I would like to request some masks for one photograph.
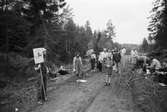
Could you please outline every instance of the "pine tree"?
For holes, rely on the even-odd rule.
[[[107,38],[109,38],[113,39],[116,35],[115,31],[115,27],[112,22],[110,18],[110,21],[109,19],[106,25],[107,26],[106,33]]]
[[[149,18],[151,19],[148,29],[150,31],[149,40],[155,40],[156,44],[155,42],[156,47],[162,49],[167,48],[167,43],[166,45],[167,40],[167,36],[166,38],[167,32],[167,1],[165,0],[155,0],[153,4],[153,7],[151,15]]]
[[[149,46],[146,38],[145,39],[144,37],[143,42],[141,46],[141,50],[144,52],[146,52],[148,50]]]

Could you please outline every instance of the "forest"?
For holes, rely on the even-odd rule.
[[[5,0],[1,0],[0,3],[0,48],[0,54],[1,60],[0,69],[1,67],[0,75],[0,79],[4,79],[4,77],[11,79],[18,77],[22,77],[29,76],[33,75],[32,70],[33,72],[33,64],[34,66],[33,57],[33,51],[32,53],[33,48],[38,48],[43,47],[47,49],[47,60],[50,65],[54,64],[58,65],[71,63],[72,59],[76,52],[80,52],[80,54],[84,57],[88,49],[93,49],[97,52],[105,47],[110,48],[115,45],[120,46],[117,44],[113,44],[112,37],[114,37],[116,33],[113,25],[111,21],[106,22],[106,30],[102,31],[93,31],[89,21],[86,21],[84,26],[80,26],[76,24],[73,20],[73,15],[72,11],[73,9],[67,4],[65,0]]]
[[[91,23],[87,20],[83,26],[76,24],[73,19],[73,10],[68,4],[65,0],[0,0],[0,87],[2,90],[0,93],[0,109],[4,105],[9,105],[13,102],[17,105],[22,105],[21,101],[22,102],[28,102],[34,101],[36,92],[34,78],[36,82],[36,74],[34,67],[33,48],[45,48],[47,51],[47,63],[50,68],[57,66],[58,67],[61,65],[71,65],[74,56],[78,51],[84,59],[85,59],[87,50],[92,49],[97,53],[105,47],[108,48],[113,48],[116,46],[121,46],[117,43],[113,43],[112,38],[116,36],[115,28],[111,21],[106,22],[106,29],[103,31],[96,31],[91,28]],[[31,93],[28,88],[35,91]],[[29,96],[25,95],[27,94],[32,94]]]

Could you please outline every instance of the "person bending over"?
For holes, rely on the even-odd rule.
[[[59,75],[65,75],[70,73],[63,67],[65,66],[60,66],[60,68],[57,73]]]

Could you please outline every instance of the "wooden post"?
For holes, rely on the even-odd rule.
[[[41,80],[41,84],[44,94],[44,99],[46,102],[46,93],[44,85],[42,72],[41,67],[41,63],[40,65],[40,72]]]
[[[6,73],[8,76],[9,72],[9,65],[8,61],[9,61],[8,55],[9,51],[9,43],[8,30],[8,23],[7,20],[5,25],[6,27],[6,33],[5,31],[6,35],[6,66],[5,64],[6,68]],[[4,11],[8,12],[7,11],[7,1],[4,9]]]

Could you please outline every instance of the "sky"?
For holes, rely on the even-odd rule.
[[[68,5],[73,9],[72,11],[74,16],[73,18],[76,24],[83,25],[85,24],[87,20],[89,20],[92,28],[94,30],[104,30],[106,29],[106,25],[108,20],[111,19],[113,24],[115,27],[116,36],[114,39],[114,41],[121,43],[141,44],[144,37],[148,37],[148,33],[147,28],[149,22],[150,21],[146,18],[149,17],[152,6],[152,4],[153,0],[66,0]]]

